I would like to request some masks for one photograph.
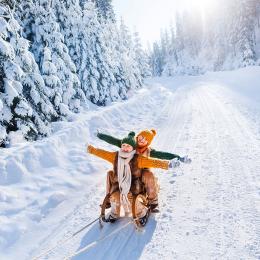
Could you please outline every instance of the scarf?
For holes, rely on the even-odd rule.
[[[130,212],[131,207],[127,196],[129,192],[131,185],[131,181],[132,177],[131,170],[129,163],[134,156],[136,152],[135,150],[129,153],[123,152],[120,150],[118,154],[118,179],[120,194],[120,201],[126,213]]]
[[[138,147],[137,149],[137,153],[142,155],[148,148],[149,145],[147,145],[143,147]]]

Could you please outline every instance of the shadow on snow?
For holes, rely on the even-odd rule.
[[[139,259],[142,254],[144,248],[151,240],[156,227],[157,221],[151,216],[145,228],[141,231],[137,231],[135,227],[132,223],[111,236],[101,241],[98,241],[94,247],[90,248],[85,252],[83,252],[72,259],[77,260],[84,260],[88,259],[103,260],[103,259],[110,260],[122,259],[126,260],[128,259],[130,260]],[[80,246],[77,251],[85,247],[91,243],[100,239],[108,235],[115,230],[126,224],[127,222],[132,220],[129,218],[124,218],[113,224],[105,223],[103,229],[100,229],[99,224],[97,224],[90,229],[85,235],[82,239]]]

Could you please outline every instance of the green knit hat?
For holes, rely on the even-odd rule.
[[[136,148],[135,133],[136,132],[130,132],[127,137],[123,138],[121,142],[121,145],[125,143],[126,144],[128,144],[132,146],[134,150]]]

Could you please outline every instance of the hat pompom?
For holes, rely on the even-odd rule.
[[[155,129],[151,129],[151,131],[155,137],[156,134],[156,130]]]
[[[130,137],[134,137],[135,136],[135,132],[131,131],[128,135]]]
[[[121,140],[121,145],[123,144],[127,144],[131,145],[135,150],[136,146],[136,142],[134,136],[135,138],[135,132],[132,131],[128,134],[129,135]]]

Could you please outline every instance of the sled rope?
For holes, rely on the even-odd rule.
[[[76,256],[83,252],[87,252],[90,249],[95,246],[100,242],[112,236],[128,226],[128,225],[132,223],[132,221],[130,221],[128,222],[122,226],[119,227],[112,232],[107,235],[104,236],[100,238],[95,241],[92,242],[81,249],[75,253],[68,256],[64,258],[64,260],[68,260],[71,259],[71,258]]]
[[[59,242],[54,246],[50,248],[49,248],[43,252],[43,253],[39,255],[32,259],[35,260],[42,258],[40,257],[46,256],[52,251],[58,247],[63,245],[85,229],[93,224],[97,221],[98,221],[100,217],[97,218],[80,229],[74,233],[70,236]]]

